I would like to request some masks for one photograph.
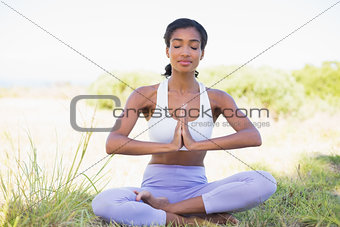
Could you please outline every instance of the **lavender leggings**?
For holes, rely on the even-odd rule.
[[[185,166],[177,165],[149,164],[145,170],[141,187],[130,187],[114,188],[106,190],[98,194],[92,202],[92,207],[95,215],[102,217],[107,221],[114,221],[120,224],[135,225],[166,225],[166,212],[159,209],[155,209],[142,201],[135,201],[136,195],[133,190],[141,191],[146,190],[150,191],[155,197],[167,197],[172,204],[180,201],[199,196],[202,196],[206,213],[235,212],[243,211],[254,207],[268,199],[276,190],[276,181],[270,173],[263,171],[249,171],[241,172],[218,181],[208,183],[205,173],[205,168],[201,166]]]

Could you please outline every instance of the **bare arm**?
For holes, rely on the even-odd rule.
[[[167,144],[150,142],[140,141],[133,139],[128,138],[127,136],[121,135],[120,134],[110,133],[107,140],[106,147],[106,151],[108,154],[112,154],[137,155],[157,154],[171,152],[177,151],[170,145],[172,144]]]
[[[236,132],[230,135],[219,137],[213,138],[209,140],[198,141],[192,144],[192,150],[220,150],[241,148],[245,147],[260,146],[262,143],[260,133],[247,117],[242,112],[238,111],[236,116],[237,105],[236,104],[231,96],[225,92],[217,90],[218,95],[215,96],[219,107],[221,110],[223,115]],[[228,111],[224,111],[222,110],[230,110]]]
[[[144,98],[149,96],[148,92],[151,90],[147,87],[141,87],[131,93],[127,101],[125,106],[124,111],[121,115],[117,120],[115,124],[115,130],[111,131],[107,139],[106,144],[106,152],[109,154],[139,155],[157,154],[170,152],[174,152],[180,149],[181,142],[180,131],[180,124],[177,125],[173,142],[168,144],[164,143],[149,142],[136,140],[129,138],[128,136],[133,128],[138,118],[138,110],[144,109],[148,99]]]

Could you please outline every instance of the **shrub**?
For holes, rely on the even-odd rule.
[[[225,91],[235,98],[242,98],[246,97],[247,102],[258,105],[262,108],[269,108],[279,114],[281,113],[286,114],[292,114],[297,112],[304,99],[304,89],[302,85],[296,82],[295,78],[293,76],[286,72],[268,67],[252,68],[254,67],[245,67],[232,74],[217,84],[212,88],[217,88]],[[211,86],[237,68],[236,66],[222,66],[204,70],[204,82],[207,86]]]
[[[321,67],[311,66],[313,65],[307,65],[302,69],[293,71],[293,75],[299,83],[303,84],[305,88],[305,92],[307,96],[312,98],[319,97],[322,99],[327,101],[332,104],[338,104],[340,96],[340,62],[325,61],[327,62],[323,62]]]
[[[141,86],[149,85],[157,83],[163,79],[160,74],[153,73],[147,72],[124,72],[120,73],[112,73],[121,80],[120,81],[111,75],[107,74],[101,76],[94,82],[90,85],[89,90],[90,94],[103,95],[114,95],[120,98],[122,106],[126,100],[133,90]],[[112,100],[98,100],[94,101],[89,101],[90,104],[94,104],[96,102],[99,108],[104,108],[113,109],[114,105]]]

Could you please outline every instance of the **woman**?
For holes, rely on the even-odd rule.
[[[180,18],[168,25],[164,38],[166,45],[166,54],[171,63],[166,67],[166,78],[160,83],[155,85],[139,87],[129,96],[122,116],[117,120],[121,125],[118,129],[111,132],[108,137],[106,147],[108,154],[140,155],[152,154],[151,159],[145,170],[141,187],[127,187],[110,189],[102,192],[95,197],[92,203],[94,213],[108,221],[114,221],[121,224],[143,225],[188,224],[201,224],[206,220],[216,223],[237,222],[230,214],[252,208],[267,200],[276,190],[276,180],[266,171],[248,171],[239,173],[218,181],[207,183],[203,161],[207,150],[220,150],[231,149],[261,145],[261,138],[259,132],[251,123],[247,117],[238,113],[236,117],[230,113],[235,113],[237,107],[232,97],[225,92],[217,89],[206,89],[204,85],[196,80],[198,73],[196,69],[204,55],[204,51],[207,41],[207,34],[205,30],[198,22],[184,18]],[[148,122],[151,142],[147,142],[130,139],[128,136],[136,122],[141,111]],[[212,129],[215,121],[222,114],[237,133],[217,138],[211,138]]]

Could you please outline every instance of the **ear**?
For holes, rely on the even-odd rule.
[[[204,56],[205,51],[203,49],[200,60],[202,60]]]
[[[166,54],[168,58],[170,58],[169,51],[169,47],[166,47]]]

